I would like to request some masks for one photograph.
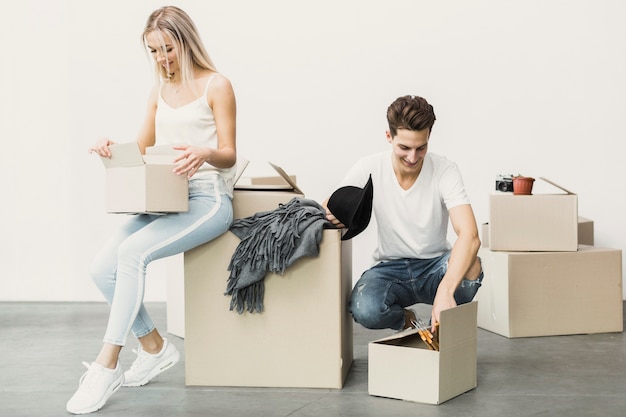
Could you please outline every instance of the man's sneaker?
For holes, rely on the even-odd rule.
[[[401,331],[416,327],[415,325],[417,321],[417,316],[416,311],[410,308],[405,308],[404,311],[405,319],[405,323],[403,328]]]
[[[97,411],[102,408],[111,395],[121,387],[124,377],[119,362],[115,369],[108,369],[94,362],[91,365],[84,361],[83,364],[88,370],[82,376],[79,382],[79,388],[67,403],[66,406],[67,411],[73,414],[85,414]]]
[[[129,370],[124,373],[124,382],[123,386],[128,387],[136,387],[145,385],[153,378],[171,367],[179,361],[180,355],[176,348],[173,344],[169,343],[167,339],[163,337],[164,344],[160,352],[156,354],[151,354],[146,352],[139,346],[138,350],[132,349],[137,355],[136,361],[134,361]]]

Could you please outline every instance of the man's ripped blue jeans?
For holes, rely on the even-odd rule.
[[[403,259],[384,262],[378,264],[363,273],[353,289],[349,305],[350,311],[356,322],[369,329],[380,329],[389,328],[399,330],[403,328],[405,320],[404,308],[419,303],[432,304],[439,285],[447,270],[450,253],[448,252],[438,257],[431,259]],[[457,304],[465,304],[472,300],[480,287],[484,275],[482,271],[476,280],[463,279],[456,291],[454,296]]]

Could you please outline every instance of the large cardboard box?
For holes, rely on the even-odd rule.
[[[482,248],[479,252],[485,276],[482,285],[475,298],[479,302],[478,313],[478,327],[510,338],[559,335],[617,332],[623,331],[622,275],[621,250],[580,245],[578,252],[497,252]]]
[[[177,175],[173,172],[174,166],[171,155],[149,154],[149,147],[146,155],[142,155],[136,142],[110,145],[111,158],[101,158],[106,170],[106,212],[111,213],[155,213],[184,212],[188,210],[188,181],[186,177]]]
[[[368,391],[370,395],[386,397],[431,404],[439,404],[470,390],[477,386],[477,302],[472,302],[451,309],[442,311],[439,329],[439,351],[429,350],[415,329],[405,331],[368,343]]]
[[[504,251],[576,251],[578,246],[578,204],[577,195],[541,177],[541,179],[559,189],[560,193],[524,195],[516,195],[505,192],[495,192],[490,195],[489,243],[491,250]]]
[[[243,177],[249,162],[246,158],[240,158],[237,163],[237,173],[235,179],[235,188],[233,194],[233,203],[234,219],[239,219],[251,216],[258,212],[270,211],[278,208],[280,204],[284,204],[297,197],[305,197],[303,193],[296,183],[296,176],[287,174],[281,167],[271,163],[270,164],[277,174],[276,176],[258,177]],[[185,310],[183,264],[182,258],[173,257],[167,261],[167,327],[168,333],[184,338],[185,334],[184,311]]]
[[[347,305],[352,286],[351,263],[351,241],[341,241],[341,230],[327,229],[323,233],[319,256],[300,259],[282,275],[271,273],[265,277],[264,311],[260,313],[238,313],[229,309],[231,297],[224,295],[229,274],[227,267],[239,241],[235,235],[229,232],[215,240],[185,253],[185,348],[186,384],[192,386],[297,387],[304,388],[342,388],[353,359],[352,322]]]
[[[578,216],[578,245],[586,245],[593,246],[595,241],[594,236],[594,221],[590,219],[584,217]],[[484,248],[490,248],[489,235],[489,223],[483,223],[481,226],[481,246]]]

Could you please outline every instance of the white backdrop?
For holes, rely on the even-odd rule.
[[[579,194],[579,214],[595,221],[596,245],[622,249],[626,234],[623,162],[626,73],[626,2],[619,0],[538,0],[522,1],[484,0],[425,1],[417,0],[320,0],[313,2],[283,0],[173,1],[188,12],[196,22],[219,70],[232,80],[238,100],[238,153],[252,160],[249,174],[271,174],[266,161],[276,162],[294,175],[309,198],[321,201],[333,191],[338,180],[359,156],[388,148],[384,138],[386,106],[398,96],[408,94],[423,95],[434,105],[438,119],[431,136],[430,151],[443,154],[460,164],[479,224],[488,220],[488,197],[497,174],[508,173],[547,177]],[[3,45],[0,69],[0,129],[4,145],[0,161],[2,183],[0,283],[0,300],[102,300],[86,273],[92,256],[121,217],[104,213],[103,169],[99,160],[85,151],[98,138],[106,135],[117,141],[132,141],[141,123],[152,78],[150,61],[141,48],[140,35],[147,17],[162,1],[2,0],[4,21],[0,28]],[[354,239],[355,275],[368,265],[373,240],[373,229]],[[155,267],[146,294],[146,300],[165,300],[165,282]]]

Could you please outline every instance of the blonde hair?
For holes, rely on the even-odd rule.
[[[192,85],[194,67],[218,72],[206,50],[195,25],[186,12],[176,6],[166,6],[153,11],[147,21],[142,34],[142,42],[147,49],[147,35],[153,32],[159,32],[162,44],[161,49],[166,47],[163,38],[164,33],[175,43],[180,71],[180,78],[183,85]],[[169,70],[154,61],[156,82],[161,82],[170,78]]]

